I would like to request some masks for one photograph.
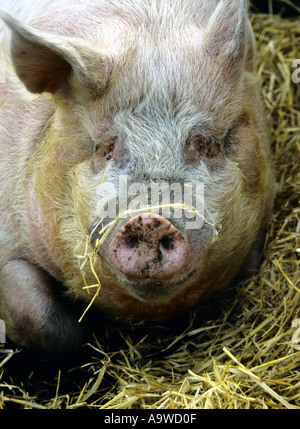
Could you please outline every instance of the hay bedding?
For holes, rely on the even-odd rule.
[[[260,58],[259,70],[263,83],[263,92],[272,134],[274,156],[279,186],[263,261],[259,273],[247,282],[238,286],[233,294],[231,290],[222,292],[205,304],[205,308],[169,325],[147,326],[140,324],[124,327],[103,325],[103,332],[85,345],[83,354],[75,362],[53,363],[33,358],[27,351],[10,349],[10,342],[0,347],[0,409],[21,408],[75,409],[80,408],[117,409],[180,409],[196,408],[221,409],[277,409],[300,408],[300,240],[300,85],[292,82],[292,61],[300,57],[300,21],[282,19],[278,16],[252,15],[251,19],[258,42]]]

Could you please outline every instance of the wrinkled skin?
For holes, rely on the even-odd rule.
[[[242,271],[249,275],[257,264],[259,253],[257,249],[271,213],[274,194],[274,185],[266,121],[253,68],[255,51],[253,33],[247,20],[247,1],[169,0],[76,1],[70,6],[64,0],[23,2],[0,0],[0,4],[8,13],[3,11],[0,84],[0,316],[6,323],[8,336],[19,345],[51,353],[66,352],[79,346],[82,337],[81,326],[64,301],[63,292],[71,299],[89,303],[97,288],[83,288],[96,283],[95,274],[101,279],[101,290],[92,304],[112,317],[137,318],[157,320],[166,319],[192,308],[214,291],[228,284]],[[99,211],[120,197],[119,176],[125,177],[129,186],[140,182],[149,190],[152,183],[203,184],[202,226],[191,230],[185,217],[175,218],[171,210],[168,216],[143,210],[120,218],[100,247],[101,227],[114,219],[112,215],[101,224]],[[85,284],[80,267],[87,252],[95,256],[92,270],[88,260],[84,266]]]

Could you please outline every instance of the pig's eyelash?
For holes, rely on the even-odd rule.
[[[112,157],[115,146],[116,140],[117,142],[118,137],[115,136],[108,141],[97,143],[95,145],[94,153],[101,157],[102,158],[106,158],[107,161],[109,161]]]
[[[197,134],[191,134],[187,140],[186,147],[186,155],[189,161],[194,163],[197,162],[203,158],[213,158],[219,155],[220,151],[220,146],[215,139],[211,138],[204,137],[203,135]]]
[[[198,148],[198,150],[206,150],[216,145],[216,141],[214,139],[205,137],[203,135],[199,134],[193,134],[189,136],[186,143],[188,147],[188,145],[192,145]]]
[[[94,139],[94,151],[96,152],[104,147],[112,147],[115,145],[116,141],[118,138],[117,136],[109,137],[110,138],[106,137],[108,136],[102,135],[100,139],[99,137],[96,142]]]

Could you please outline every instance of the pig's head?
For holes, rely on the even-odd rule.
[[[72,294],[80,299],[91,300],[93,289],[85,289],[77,256],[94,251],[94,258],[86,261],[84,267],[86,285],[95,285],[95,275],[99,277],[102,287],[94,303],[111,314],[154,319],[166,318],[194,306],[209,293],[229,283],[253,259],[252,247],[268,221],[273,199],[273,181],[265,122],[258,94],[257,82],[253,72],[254,44],[252,31],[247,18],[247,2],[239,0],[222,0],[217,2],[144,2],[140,10],[134,10],[126,1],[106,4],[107,11],[86,20],[83,28],[75,30],[62,22],[57,27],[63,34],[49,34],[23,24],[8,15],[3,16],[12,30],[11,57],[16,73],[30,93],[50,93],[54,113],[31,154],[26,171],[26,192],[31,246],[40,265],[67,286]],[[104,241],[102,228],[116,218],[114,225]]]

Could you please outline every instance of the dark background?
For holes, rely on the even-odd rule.
[[[298,11],[293,7],[285,3],[285,1],[281,0],[270,0],[272,1],[264,0],[253,0],[251,1],[252,5],[251,10],[255,12],[269,13],[269,4],[271,4],[273,9],[273,14],[277,14],[279,13],[284,17],[299,17],[300,15],[299,11],[300,9],[300,4],[299,0],[293,0],[292,2],[298,9]]]

